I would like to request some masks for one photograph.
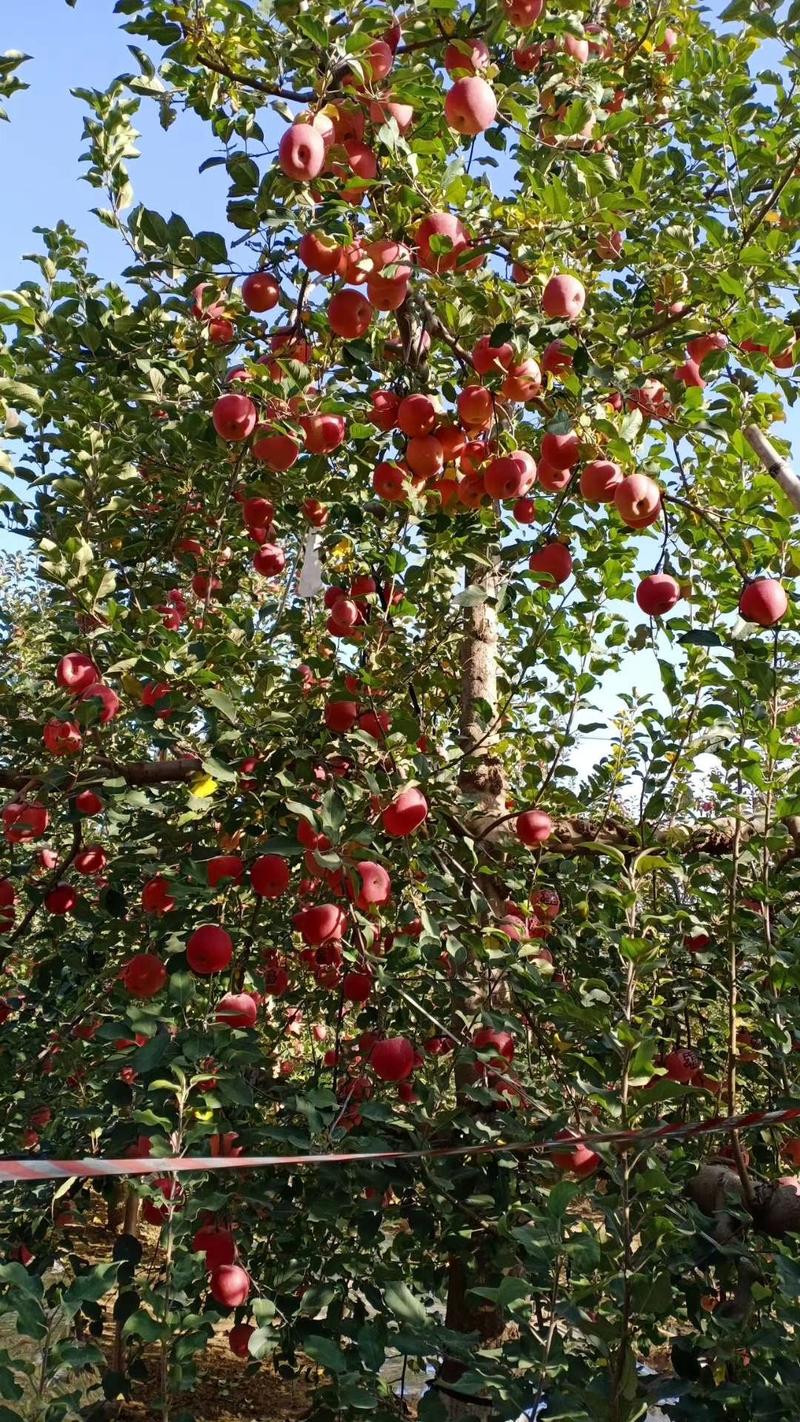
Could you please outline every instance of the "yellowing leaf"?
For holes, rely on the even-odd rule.
[[[207,798],[213,795],[218,788],[218,782],[214,780],[211,776],[204,773],[200,773],[192,779],[189,786],[191,795],[195,798]]]

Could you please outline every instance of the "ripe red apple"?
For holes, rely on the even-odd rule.
[[[192,1238],[191,1247],[193,1252],[206,1254],[206,1268],[210,1271],[225,1265],[233,1265],[236,1255],[236,1246],[234,1237],[230,1229],[211,1223],[205,1223],[197,1230]]]
[[[366,1002],[370,996],[373,984],[372,974],[366,970],[351,970],[346,973],[342,980],[342,993],[345,1000],[358,1003]]]
[[[691,338],[686,346],[688,357],[700,367],[707,356],[713,353],[724,351],[728,345],[728,337],[722,333],[716,332],[701,335]]]
[[[743,591],[739,603],[739,612],[744,620],[769,628],[781,621],[788,609],[788,600],[786,592],[781,582],[775,579],[761,578],[748,584]]]
[[[215,1301],[224,1307],[229,1308],[239,1307],[246,1302],[250,1292],[250,1280],[245,1270],[236,1264],[219,1265],[212,1271],[210,1279],[210,1290]]]
[[[76,696],[89,686],[100,681],[100,673],[91,658],[87,655],[77,652],[67,654],[61,658],[56,669],[56,679],[59,686]]]
[[[527,29],[532,27],[540,17],[544,8],[544,0],[503,0],[503,9],[507,17],[514,26],[520,29]]]
[[[231,854],[226,854],[213,857],[206,862],[206,875],[208,886],[214,888],[226,881],[236,885],[240,883],[244,874],[244,862],[239,855]]]
[[[215,575],[209,572],[202,571],[194,574],[191,581],[192,590],[197,598],[202,600],[213,595],[221,589],[222,585],[221,580]]]
[[[328,306],[328,322],[331,330],[345,340],[355,340],[365,335],[371,324],[373,309],[370,301],[355,288],[345,288],[332,297]]]
[[[274,431],[268,426],[259,426],[255,433],[255,437],[251,449],[252,457],[263,463],[273,472],[285,472],[295,464],[300,451],[300,445],[296,439],[282,432]]]
[[[145,883],[142,889],[141,900],[144,912],[162,915],[172,911],[175,907],[176,901],[171,892],[172,885],[170,880],[161,875],[157,875]]]
[[[264,543],[255,553],[252,560],[254,569],[259,575],[266,577],[274,577],[280,575],[285,568],[286,558],[283,549],[274,544]]]
[[[328,729],[337,734],[344,734],[351,730],[357,719],[357,705],[355,701],[343,700],[333,700],[326,703],[323,714],[324,722]]]
[[[661,506],[661,494],[658,484],[648,476],[641,474],[633,474],[625,477],[617,485],[614,491],[614,502],[622,520],[630,526],[637,526],[638,522],[658,512]]]
[[[484,1053],[490,1050],[496,1051],[499,1055],[493,1059],[492,1064],[501,1067],[507,1062],[512,1062],[515,1051],[515,1045],[514,1038],[509,1032],[488,1027],[481,1027],[474,1032],[472,1038],[472,1044],[476,1051]]]
[[[499,500],[517,499],[522,492],[524,483],[524,472],[520,463],[511,456],[501,456],[490,460],[483,473],[483,482],[485,491],[489,497]]]
[[[258,896],[271,899],[280,897],[287,890],[291,876],[289,862],[277,854],[266,854],[256,859],[251,868],[250,879],[254,891]]]
[[[57,718],[51,718],[43,727],[43,740],[45,747],[52,756],[59,757],[70,756],[79,753],[82,747],[82,738],[79,726],[73,721],[62,721]]]
[[[446,46],[443,59],[444,67],[451,78],[467,75],[478,75],[489,67],[491,60],[490,49],[481,37],[468,37],[466,38],[453,40]]]
[[[391,502],[400,502],[406,498],[408,491],[408,480],[406,471],[398,464],[384,461],[378,464],[373,472],[372,481],[372,487],[375,493]]]
[[[89,817],[102,813],[105,808],[105,802],[93,790],[85,790],[78,793],[75,797],[73,803],[75,809],[78,814]]]
[[[249,528],[270,528],[274,515],[274,508],[271,501],[261,496],[255,496],[245,500],[242,506],[242,514],[245,525]]]
[[[524,403],[537,397],[541,392],[541,371],[536,361],[530,357],[518,362],[512,363],[509,367],[500,388],[500,394],[510,401]]]
[[[16,901],[16,892],[13,884],[7,879],[0,879],[0,931],[3,931],[13,923],[15,915],[14,908]]]
[[[383,432],[388,432],[396,427],[397,418],[400,404],[400,398],[394,391],[381,389],[371,393],[371,407],[368,418]]]
[[[422,479],[433,477],[440,472],[444,464],[444,452],[441,444],[434,434],[409,438],[405,454],[406,462],[413,474]]]
[[[449,213],[432,212],[419,223],[416,232],[416,239],[420,264],[429,271],[437,273],[452,271],[469,244],[467,232],[459,218]],[[432,239],[436,239],[436,250],[431,246]]]
[[[345,180],[345,185],[340,192],[340,197],[349,204],[357,205],[361,202],[370,182],[377,177],[377,160],[375,154],[369,146],[357,139],[348,139],[343,144],[347,165],[346,169],[338,165],[334,165],[334,172]]]
[[[212,414],[214,427],[219,437],[228,442],[241,442],[249,437],[255,428],[257,420],[256,406],[248,396],[236,393],[228,393],[219,397],[215,403]]]
[[[373,861],[364,860],[356,863],[354,867],[360,881],[355,898],[356,906],[367,911],[370,907],[387,905],[391,898],[391,878],[383,866]]]
[[[387,833],[395,837],[404,837],[413,833],[427,818],[429,811],[428,803],[422,792],[415,786],[401,792],[383,811],[381,816],[383,827]]]
[[[600,459],[587,462],[580,474],[580,489],[583,496],[592,501],[602,503],[609,503],[613,501],[616,488],[623,479],[622,469],[616,462]]]
[[[548,432],[544,434],[541,444],[541,456],[551,467],[560,470],[571,470],[579,460],[581,444],[580,439],[573,431],[565,434],[561,434]]]
[[[102,724],[106,724],[115,718],[120,709],[121,703],[116,693],[109,687],[101,683],[95,683],[84,690],[79,698],[81,702],[95,702],[99,708],[98,720]]]
[[[557,375],[563,371],[572,368],[574,359],[573,354],[561,340],[553,340],[545,349],[542,356],[541,365],[542,372]]]
[[[599,258],[604,261],[615,262],[621,255],[623,247],[623,236],[622,232],[614,230],[609,232],[600,234],[597,238],[595,244],[595,250]]]
[[[310,270],[325,276],[342,275],[345,262],[345,251],[336,238],[325,233],[312,231],[304,234],[301,238],[298,248],[299,261]]]
[[[641,610],[650,616],[660,616],[671,610],[680,599],[681,591],[679,583],[672,576],[662,573],[655,573],[644,578],[636,589],[636,601]]]
[[[554,275],[546,284],[542,298],[542,309],[549,319],[575,320],[583,309],[586,297],[585,289],[579,280],[569,275]]]
[[[249,311],[260,313],[264,313],[274,308],[278,304],[280,297],[280,288],[276,279],[269,272],[259,271],[246,277],[242,285],[241,291],[244,304]]]
[[[576,1143],[570,1151],[566,1149],[562,1151],[551,1150],[550,1157],[553,1163],[559,1170],[575,1174],[580,1178],[584,1178],[595,1171],[601,1163],[600,1156],[583,1143]],[[573,1133],[567,1130],[563,1130],[557,1133],[557,1139],[568,1141],[574,1139]]]
[[[512,511],[513,517],[520,523],[524,525],[528,525],[534,522],[536,518],[536,506],[534,500],[528,497],[523,497],[517,499],[513,506]]]
[[[256,1023],[258,1011],[258,1005],[253,995],[249,993],[226,993],[217,1006],[215,1016],[216,1021],[232,1028],[245,1030],[253,1027]]]
[[[127,991],[134,997],[146,999],[152,998],[161,992],[167,981],[167,971],[162,961],[155,953],[142,952],[134,955],[124,966],[120,974],[120,980]]]
[[[287,177],[300,182],[310,182],[322,172],[325,162],[326,153],[324,139],[318,129],[307,123],[295,122],[286,131],[281,138],[278,151],[278,161],[281,169]]]
[[[383,740],[391,728],[392,720],[391,716],[384,712],[378,713],[371,711],[361,712],[358,718],[358,728],[376,740]]]
[[[445,97],[445,115],[448,125],[461,135],[474,136],[483,132],[491,126],[495,119],[497,111],[497,99],[491,87],[483,78],[473,75],[457,79]]]
[[[492,346],[490,335],[481,336],[472,351],[471,357],[473,366],[477,374],[486,375],[503,371],[507,371],[514,358],[513,346],[507,342]]]
[[[293,923],[307,945],[311,947],[317,947],[331,940],[340,941],[347,929],[347,920],[341,908],[334,904],[320,904],[307,907],[294,916]]]
[[[688,360],[674,370],[674,374],[676,379],[682,382],[687,388],[692,387],[701,389],[705,387],[706,383],[700,372],[698,364],[692,359],[686,359]]]
[[[229,966],[233,956],[233,943],[228,933],[216,925],[206,924],[195,930],[189,937],[186,947],[186,955],[189,966],[196,974],[209,975],[223,971]]]
[[[299,422],[303,430],[306,450],[313,455],[327,455],[331,453],[343,443],[346,431],[346,424],[344,416],[332,414],[319,413],[300,417]]]
[[[436,438],[441,445],[444,457],[446,463],[452,463],[460,459],[467,445],[467,436],[464,431],[455,425],[443,424],[437,426],[434,433]]]
[[[552,542],[539,549],[531,555],[529,562],[529,568],[533,571],[540,574],[546,574],[553,584],[558,585],[562,584],[572,575],[573,561],[568,548],[560,542]]]
[[[44,903],[48,912],[58,916],[65,916],[72,912],[78,904],[79,898],[77,890],[69,884],[62,883],[53,887],[45,896]]]
[[[3,807],[2,818],[5,839],[9,843],[19,843],[42,837],[49,822],[49,814],[45,807],[37,803],[24,803],[14,801]]]
[[[236,1357],[246,1360],[250,1357],[249,1346],[250,1339],[256,1330],[252,1325],[241,1323],[232,1328],[228,1335],[228,1342],[230,1350]]]
[[[523,811],[515,820],[515,832],[522,843],[530,847],[536,846],[545,842],[552,835],[553,825],[550,816],[539,810]]]
[[[72,863],[77,873],[89,876],[101,873],[107,865],[108,859],[105,851],[101,846],[93,845],[79,851]]]
[[[414,110],[412,105],[394,99],[389,96],[388,98],[374,99],[370,101],[369,113],[371,122],[377,126],[381,126],[393,119],[397,125],[399,131],[402,136],[409,131],[414,119]]]
[[[415,1053],[412,1043],[404,1037],[383,1038],[373,1045],[369,1054],[369,1062],[376,1076],[385,1081],[394,1082],[405,1080],[412,1072],[415,1061]]]
[[[408,437],[422,436],[432,433],[437,422],[437,412],[431,399],[426,395],[420,393],[410,395],[401,400],[397,412],[397,427]]]
[[[494,399],[491,392],[486,387],[478,385],[470,385],[460,392],[457,401],[457,408],[459,420],[466,429],[477,431],[488,429],[492,424],[494,417]]]

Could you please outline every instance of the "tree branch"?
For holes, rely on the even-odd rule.
[[[235,83],[268,95],[300,103],[311,103],[316,97],[313,91],[301,92],[272,85],[248,73],[241,73],[231,69],[216,57],[198,52],[196,56],[198,63],[203,67]]]
[[[186,783],[202,768],[200,758],[188,756],[167,761],[112,763],[99,767],[93,781],[86,776],[81,776],[81,787],[86,788],[110,778],[123,778],[129,786],[145,786],[165,783]],[[33,789],[46,784],[46,776],[29,770],[17,772],[9,769],[0,769],[0,788],[19,790],[27,788]],[[76,790],[76,783],[72,782],[66,787],[59,787],[61,793],[73,794]]]
[[[743,430],[744,437],[760,460],[766,471],[776,482],[785,494],[795,509],[800,513],[800,479],[794,472],[790,464],[780,456],[770,441],[756,425],[749,425]]]

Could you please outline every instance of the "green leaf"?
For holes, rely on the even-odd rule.
[[[325,1336],[312,1334],[303,1340],[302,1348],[304,1353],[313,1361],[326,1370],[337,1374],[346,1372],[349,1366],[348,1359],[334,1340]]]
[[[386,1284],[383,1295],[384,1301],[388,1309],[404,1323],[417,1326],[426,1326],[429,1322],[427,1310],[422,1302],[410,1291],[404,1282]]]

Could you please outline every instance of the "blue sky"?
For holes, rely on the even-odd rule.
[[[81,179],[81,136],[84,106],[69,93],[74,86],[104,89],[116,75],[138,69],[110,0],[79,0],[74,10],[62,0],[3,0],[3,48],[22,50],[34,57],[21,71],[30,88],[9,101],[10,124],[0,124],[0,154],[6,198],[0,232],[0,289],[9,289],[36,272],[21,259],[40,244],[32,229],[65,219],[89,245],[92,269],[105,279],[118,277],[128,256],[116,235],[103,227],[91,213],[92,206],[103,205],[103,196]],[[140,156],[130,167],[137,201],[166,214],[178,211],[194,229],[224,230],[227,177],[218,167],[198,175],[199,166],[215,149],[208,129],[191,114],[182,115],[166,133],[159,125],[156,106],[143,100],[135,126],[141,131]],[[642,689],[655,689],[653,653],[637,654],[617,687],[605,686],[603,697],[605,716],[614,715],[618,690],[630,688],[633,677]],[[606,747],[595,742],[580,749],[573,761],[584,770]],[[800,417],[794,412],[788,429],[793,437],[796,457],[800,456]]]

